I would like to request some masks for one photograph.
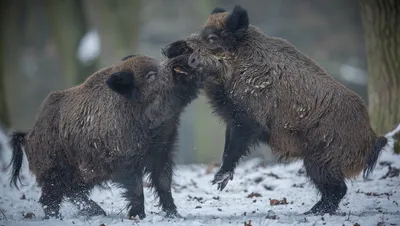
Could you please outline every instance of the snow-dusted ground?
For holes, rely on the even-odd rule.
[[[210,181],[218,168],[213,168],[211,172],[207,172],[207,166],[197,165],[178,166],[173,187],[173,195],[180,214],[186,219],[172,219],[164,218],[164,214],[156,207],[157,201],[148,189],[145,194],[145,205],[147,217],[143,220],[128,220],[126,216],[125,202],[120,195],[121,190],[117,188],[105,189],[96,188],[90,196],[104,208],[109,216],[88,218],[78,215],[74,205],[65,202],[60,209],[64,219],[42,220],[44,214],[38,202],[40,190],[36,185],[33,177],[28,173],[26,158],[23,165],[24,185],[20,191],[9,187],[9,173],[4,172],[0,173],[0,211],[0,225],[31,226],[41,225],[48,226],[78,225],[109,226],[138,225],[142,226],[151,225],[243,225],[251,219],[251,225],[345,225],[400,225],[400,178],[395,168],[400,168],[400,157],[386,152],[382,154],[379,162],[384,164],[378,164],[370,181],[364,181],[360,178],[348,182],[348,193],[341,203],[339,212],[343,215],[328,216],[305,216],[301,214],[308,210],[318,199],[316,191],[307,181],[302,170],[301,162],[291,164],[266,167],[260,164],[258,159],[254,159],[243,163],[237,168],[234,178],[222,192],[216,190],[216,186],[212,186]],[[270,199],[282,199],[287,198],[288,204],[270,206]],[[388,173],[389,169],[387,162],[391,163],[391,176],[381,179]],[[261,197],[247,198],[253,192],[258,193]],[[9,160],[9,153],[4,156]]]

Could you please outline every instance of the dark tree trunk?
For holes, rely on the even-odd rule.
[[[369,98],[369,111],[373,128],[379,134],[383,134],[393,129],[400,121],[400,0],[360,0],[361,12],[364,28],[366,41],[367,57],[369,76],[368,90]],[[396,152],[399,153],[400,149],[398,143],[396,147]]]

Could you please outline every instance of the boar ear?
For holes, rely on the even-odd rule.
[[[236,5],[233,10],[231,14],[229,14],[229,15],[226,22],[226,29],[230,32],[234,33],[237,37],[241,38],[247,30],[249,26],[249,21],[248,14],[246,10],[240,6]]]
[[[226,12],[226,10],[222,8],[218,7],[214,9],[211,13],[212,16],[214,14]]]
[[[138,92],[138,90],[134,83],[134,76],[132,72],[128,72],[120,71],[122,72],[117,72],[112,74],[107,80],[106,83],[109,88],[115,92],[119,94],[124,96],[129,99],[133,99],[137,98]]]
[[[121,59],[121,61],[124,61],[130,58],[132,58],[136,56],[137,55],[131,54],[133,55],[129,55]]]

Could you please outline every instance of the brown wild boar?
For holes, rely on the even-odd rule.
[[[172,43],[163,50],[165,55],[169,57],[192,53],[189,59],[189,65],[204,74],[209,74],[204,82],[205,92],[214,110],[226,123],[225,145],[222,165],[212,183],[218,183],[218,189],[222,190],[233,177],[235,168],[240,158],[246,154],[251,147],[261,142],[269,145],[280,160],[285,161],[302,159],[308,176],[323,197],[305,214],[316,213],[334,213],[347,191],[345,180],[358,176],[363,169],[365,178],[373,170],[380,152],[385,148],[393,147],[393,134],[400,131],[400,125],[395,131],[384,136],[377,136],[371,128],[365,105],[360,97],[336,81],[311,59],[299,51],[287,41],[265,35],[256,27],[250,25],[247,11],[239,6],[235,6],[230,14],[219,7],[212,12],[200,33]]]
[[[151,184],[160,200],[160,204],[169,217],[178,214],[171,192],[171,183],[174,165],[174,154],[180,115],[184,109],[198,94],[198,88],[201,83],[198,76],[191,74],[187,67],[188,55],[183,55],[160,63],[150,57],[133,55],[125,58],[120,63],[103,69],[93,74],[82,84],[66,90],[53,92],[43,102],[33,127],[28,133],[14,132],[10,143],[13,150],[12,165],[13,165],[11,183],[17,186],[23,155],[22,147],[24,147],[30,168],[42,190],[42,194],[39,201],[42,205],[45,213],[45,218],[59,217],[59,208],[64,197],[75,203],[81,212],[89,216],[105,214],[104,210],[89,197],[90,190],[95,186],[110,180],[127,190],[122,194],[128,200],[129,217],[139,216],[142,220],[145,216],[142,179],[145,174],[150,174]]]

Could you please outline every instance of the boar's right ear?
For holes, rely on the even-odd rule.
[[[222,8],[218,7],[214,9],[211,13],[212,16],[214,14],[226,12],[226,10]]]
[[[139,94],[137,87],[135,86],[133,77],[134,77],[133,73],[131,72],[120,71],[120,72],[113,73],[107,80],[106,83],[109,88],[115,92],[129,99],[133,99],[137,98],[138,92]]]
[[[229,15],[226,22],[226,30],[232,33],[238,38],[239,38],[243,37],[249,26],[249,21],[248,14],[246,10],[240,6],[236,5],[233,10]]]

